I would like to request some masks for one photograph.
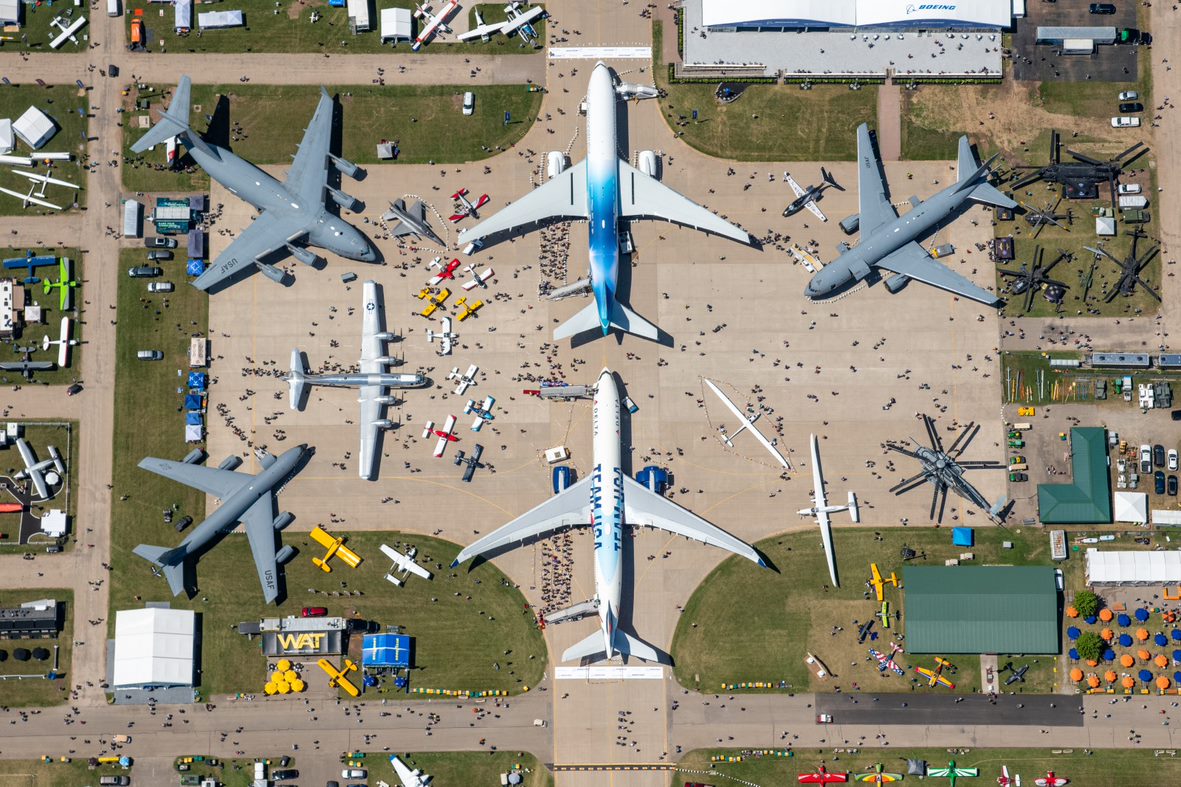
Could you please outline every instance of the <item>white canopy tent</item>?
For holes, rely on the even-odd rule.
[[[116,612],[114,660],[112,671],[112,684],[116,689],[194,685],[195,613],[191,610],[147,608]]]
[[[31,148],[35,150],[47,143],[57,132],[57,126],[51,118],[38,108],[31,105],[13,124],[13,130],[17,136]]]
[[[1086,556],[1087,583],[1095,585],[1157,585],[1181,583],[1181,551],[1174,550],[1154,551],[1101,551],[1095,548],[1088,548]]]
[[[380,39],[382,43],[389,41],[410,41],[412,36],[411,10],[404,8],[383,8],[380,12]]]
[[[215,11],[198,13],[198,26],[202,29],[219,29],[244,26],[243,12],[239,10],[228,10],[226,11]]]
[[[1146,493],[1117,491],[1114,496],[1114,518],[1116,522],[1125,522],[1145,525],[1148,521],[1148,497]]]
[[[708,28],[718,27],[817,28],[835,27],[892,28],[911,30],[938,28],[973,29],[1000,29],[1010,27],[1013,11],[1012,0],[959,0],[954,3],[916,3],[905,0],[750,0],[738,4],[730,0],[702,0],[702,24]]]

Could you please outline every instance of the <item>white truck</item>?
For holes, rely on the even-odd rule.
[[[109,17],[118,17],[120,14],[120,0],[107,0],[107,12]]]
[[[1144,209],[1147,205],[1147,198],[1141,194],[1126,194],[1118,196],[1118,205],[1121,210],[1134,209]]]

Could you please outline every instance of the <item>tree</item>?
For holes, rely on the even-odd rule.
[[[1075,643],[1075,647],[1078,652],[1081,659],[1085,661],[1099,661],[1103,651],[1105,644],[1099,635],[1093,632],[1083,632]]]
[[[1100,599],[1095,593],[1085,590],[1076,592],[1074,596],[1073,605],[1083,618],[1089,618],[1097,615],[1100,605]]]

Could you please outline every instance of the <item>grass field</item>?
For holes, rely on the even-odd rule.
[[[34,84],[0,88],[0,117],[15,120],[31,106],[36,106],[56,123],[58,132],[40,149],[45,152],[71,152],[75,160],[54,162],[50,176],[84,187],[85,179],[81,159],[85,154],[85,136],[87,129],[87,120],[84,116],[89,110],[88,93],[72,85],[53,85],[42,88]],[[60,186],[51,185],[46,188],[44,200],[70,210],[75,201],[80,205],[86,205],[86,189],[75,190]],[[51,209],[33,205],[26,209],[18,198],[0,193],[0,215],[18,216],[25,215],[49,215],[59,213]],[[12,172],[14,167],[0,167],[0,186],[24,194],[29,191],[30,181]],[[28,147],[18,139],[13,155],[32,154]],[[45,166],[36,166],[31,171],[41,174],[46,174]]]
[[[885,764],[885,770],[906,773],[906,758],[927,760],[929,767],[945,767],[952,757],[959,768],[977,767],[981,771],[978,779],[963,779],[960,785],[993,784],[1003,765],[1023,777],[1023,782],[1030,785],[1051,769],[1080,787],[1136,787],[1149,784],[1173,784],[1181,782],[1181,759],[1147,750],[1090,750],[1079,748],[1071,750],[1021,749],[958,749],[952,752],[947,749],[900,749],[896,751],[866,749],[856,754],[839,754],[829,749],[799,749],[789,758],[746,758],[743,762],[710,765],[710,755],[738,755],[741,751],[732,749],[694,750],[681,759],[681,767],[695,771],[707,770],[728,777],[721,782],[712,774],[705,778],[694,773],[677,772],[669,782],[677,787],[689,779],[728,785],[737,779],[761,787],[786,784],[799,774],[815,771],[822,760],[832,772],[867,772],[878,762]],[[946,780],[932,778],[935,784],[946,785]]]
[[[52,681],[42,679],[6,680],[0,682],[0,704],[9,707],[41,707],[61,704],[67,701],[72,680],[70,673],[73,636],[73,593],[70,589],[0,590],[0,607],[15,607],[26,602],[48,598],[56,599],[64,605],[64,622],[60,636],[55,639],[0,640],[0,648],[8,652],[9,658],[0,664],[0,675],[33,674],[46,674],[53,665],[53,646],[59,646],[58,670],[66,677]],[[18,647],[29,649],[46,648],[51,654],[49,660],[42,662],[31,660],[22,663],[10,657],[13,649]],[[0,780],[7,786],[11,782]]]
[[[339,95],[340,114],[339,149],[344,157],[361,164],[377,163],[376,146],[380,140],[397,141],[401,150],[398,163],[456,163],[484,159],[515,144],[528,131],[540,107],[542,93],[529,92],[526,85],[490,85],[475,87],[476,101],[474,115],[465,118],[461,113],[464,86],[361,86],[328,87],[330,93]],[[194,85],[192,91],[194,128],[206,129],[206,116],[213,115],[216,122],[210,141],[229,146],[236,154],[258,165],[289,163],[319,100],[319,91],[309,86]],[[186,156],[182,163],[190,164],[182,173],[163,170],[163,149],[133,155],[131,145],[147,131],[137,124],[145,112],[133,112],[135,93],[123,99],[129,130],[124,136],[122,179],[128,191],[159,192],[187,192],[208,189],[208,176]],[[162,110],[171,96],[171,87],[157,87],[148,94],[154,110]],[[511,113],[512,121],[507,127],[503,121],[504,111]],[[219,107],[218,96],[228,99]]]
[[[11,419],[25,424],[24,439],[29,443],[38,461],[49,458],[48,445],[57,448],[66,467],[68,493],[64,491],[44,504],[34,503],[33,511],[38,514],[51,508],[61,508],[72,518],[77,511],[78,470],[76,463],[79,442],[78,423],[69,421],[51,422],[39,421],[31,423],[17,419]],[[0,455],[0,470],[9,475],[23,469],[23,463],[17,450],[13,448]],[[77,539],[72,527],[67,540],[71,545]],[[30,547],[20,547],[19,551],[27,551]],[[16,530],[10,534],[15,541]],[[48,544],[48,539],[40,545]]]
[[[138,0],[128,0],[125,15],[128,28],[138,13],[145,24],[149,52],[267,53],[318,52],[333,54],[355,54],[410,51],[410,42],[382,44],[380,38],[380,14],[371,2],[371,30],[353,35],[346,8],[330,7],[325,0],[284,0],[243,9],[245,22],[243,27],[201,32],[198,28],[196,15],[205,9],[195,5],[192,31],[182,35],[176,34],[173,8]],[[490,42],[460,43],[453,34],[436,38],[419,50],[420,54],[436,53],[470,55],[533,53],[519,38],[494,37]],[[491,23],[505,19],[500,5],[480,6],[486,23]],[[412,0],[382,0],[381,8],[399,7],[413,9],[415,4]],[[421,26],[419,20],[411,18],[412,35],[417,35]],[[544,21],[533,24],[544,43]],[[444,2],[426,3],[434,10],[438,10]],[[313,12],[319,19],[312,21]]]
[[[860,123],[875,123],[877,89],[873,86],[854,91],[843,85],[816,85],[806,92],[795,85],[750,85],[740,98],[729,104],[721,104],[714,96],[716,84],[669,84],[667,68],[660,60],[662,34],[661,22],[653,21],[655,84],[667,94],[660,100],[664,118],[685,143],[711,156],[742,161],[819,161],[854,160],[856,152],[856,128]],[[691,119],[694,109],[698,114],[697,120]]]
[[[444,787],[452,785],[499,785],[499,775],[514,769],[521,771],[523,776],[522,787],[552,787],[553,775],[529,752],[484,752],[445,752],[439,753],[399,754],[399,758],[410,767],[419,769],[432,777],[432,783]],[[372,753],[364,760],[371,784],[381,780],[391,784],[400,784],[386,753]]]
[[[895,632],[905,632],[904,594],[887,585],[885,599],[904,616],[886,634],[879,620],[873,625],[879,639],[857,644],[857,627],[881,609],[863,582],[869,577],[869,564],[876,561],[883,576],[895,571],[905,580],[900,551],[904,544],[927,556],[913,564],[938,565],[964,551],[952,545],[949,529],[911,528],[835,529],[834,538],[841,588],[829,589],[824,556],[819,537],[810,531],[776,537],[757,544],[779,571],[769,572],[735,559],[723,562],[693,593],[678,624],[672,645],[676,677],[683,686],[708,692],[719,692],[724,684],[753,681],[786,682],[790,691],[927,691],[914,686],[912,667],[932,663],[932,656],[903,654],[896,660],[909,671],[907,677],[879,676],[875,663],[869,665],[867,649],[887,650]],[[1043,532],[1034,529],[1005,531],[976,521],[975,565],[1048,565],[1048,540]],[[1054,658],[1040,656],[1016,691],[1049,691],[1055,685]],[[957,692],[972,693],[981,687],[978,656],[955,655]],[[809,651],[828,665],[834,678],[824,681],[814,680],[803,660]],[[1014,542],[1013,550],[1002,549],[1004,539]],[[1033,658],[1021,658],[1018,664],[1033,663]],[[1013,657],[1000,655],[1000,665]]]
[[[59,291],[55,288],[46,294],[42,283],[24,286],[29,301],[42,306],[42,324],[25,326],[23,335],[16,345],[37,347],[37,351],[30,356],[32,361],[51,360],[56,362],[57,346],[51,346],[48,352],[41,350],[42,339],[47,334],[53,341],[60,337],[60,320],[63,315],[71,317],[71,338],[84,341],[84,321],[79,319],[84,300],[85,271],[80,252],[77,248],[32,249],[35,256],[49,256],[68,257],[72,262],[72,276],[79,284],[72,294],[71,309],[63,313],[60,309]],[[81,354],[86,350],[83,344],[71,348],[69,355],[70,366],[34,374],[34,383],[27,382],[19,372],[0,372],[0,384],[40,385],[67,385],[76,381],[81,367]],[[47,266],[35,269],[35,275],[41,279],[55,282],[60,280],[60,271],[58,266]],[[24,257],[27,249],[1,248],[0,259]],[[28,268],[4,272],[19,280],[28,276]]]
[[[49,46],[50,42],[60,34],[60,30],[51,24],[52,19],[60,15],[67,14],[70,20],[89,15],[89,8],[87,4],[77,6],[69,5],[63,10],[61,5],[55,6],[47,4],[22,4],[22,25],[19,33],[5,33],[15,40],[3,42],[2,51],[6,52],[63,53],[73,53],[86,52],[89,29],[85,25],[77,35],[78,44],[68,41],[56,50]]]
[[[84,759],[78,759],[70,762],[54,762],[46,763],[30,760],[0,760],[0,781],[7,787],[79,787],[79,785],[97,785],[100,778],[107,775],[132,775],[134,784],[134,770],[125,770],[116,765],[103,765],[91,770]]]

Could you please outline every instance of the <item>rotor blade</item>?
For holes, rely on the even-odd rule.
[[[1148,147],[1141,147],[1145,144],[1142,142],[1138,142],[1115,159],[1121,169],[1127,168],[1132,163],[1149,151]],[[1133,151],[1137,151],[1135,154],[1126,160],[1122,160],[1124,156]]]
[[[1090,157],[1076,152],[1068,148],[1067,147],[1066,152],[1079,161],[1099,167],[1104,165],[1106,163]]]
[[[948,451],[948,456],[953,459],[963,452],[973,440],[982,427],[970,421],[965,428],[957,437]]]
[[[1104,249],[1100,247],[1083,246],[1086,250],[1090,251],[1098,256],[1102,256],[1107,258],[1117,265],[1123,268],[1123,263],[1117,259]]]
[[[919,458],[917,454],[914,452],[892,443],[884,443],[883,447],[888,450],[894,451],[915,459]]]
[[[1119,285],[1118,283],[1112,287],[1105,296],[1103,300],[1104,303],[1110,303],[1115,297],[1119,292]]]
[[[963,469],[998,469],[1006,466],[1002,464],[991,460],[967,460],[963,461],[957,461],[957,464]]]
[[[934,425],[933,419],[929,415],[923,414],[924,423],[933,448],[939,452],[943,452],[943,447],[942,442]]]
[[[1026,296],[1024,308],[1024,312],[1028,313],[1032,308],[1035,295],[1038,290],[1035,286],[1029,286],[1026,290]]]
[[[933,494],[930,507],[929,518],[931,521],[935,521],[935,510],[939,499],[940,485],[936,484],[933,490]]]
[[[891,488],[889,491],[897,496],[904,494],[922,485],[928,481],[928,479],[925,472],[917,477],[911,479],[911,483],[903,488],[901,488],[901,484]]]
[[[947,486],[943,485],[938,517],[937,522],[942,522],[947,499]]]
[[[1137,276],[1135,279],[1143,289],[1160,302],[1162,302],[1162,297],[1147,284],[1142,279]]]

